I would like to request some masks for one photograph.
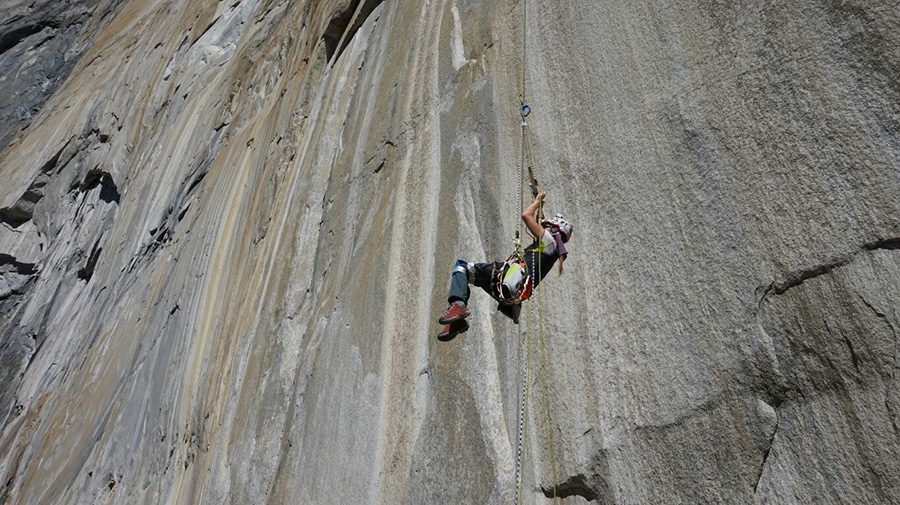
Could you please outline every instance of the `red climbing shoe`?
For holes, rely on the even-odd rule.
[[[456,302],[452,302],[449,306],[445,313],[438,321],[441,324],[448,324],[461,319],[464,319],[470,315],[469,309],[463,304]]]
[[[438,339],[442,341],[446,341],[450,340],[460,333],[462,333],[468,330],[469,326],[465,319],[460,319],[458,320],[446,325],[443,329],[437,336]]]

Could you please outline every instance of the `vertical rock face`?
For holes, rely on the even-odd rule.
[[[737,5],[703,2],[530,1],[526,4],[467,0],[186,1],[110,0],[99,2],[6,2],[0,36],[3,134],[0,171],[0,503],[512,503],[588,503],[898,503],[900,401],[896,376],[900,304],[900,12],[892,2],[809,1]],[[435,340],[450,268],[457,255],[476,261],[500,259],[510,251],[520,212],[520,102],[524,70],[531,162],[548,193],[547,212],[562,212],[576,224],[564,275],[547,278],[514,326],[484,293],[473,293],[469,331],[446,343]],[[521,489],[516,489],[519,410],[527,370]]]
[[[0,148],[6,146],[20,128],[25,126],[71,70],[86,46],[84,38],[79,38],[92,13],[102,16],[110,13],[116,2],[106,6],[106,13],[94,12],[99,0],[68,0],[64,2],[49,0],[9,0],[0,7],[0,65],[0,81],[4,90],[0,97],[0,115],[3,119],[3,124],[0,128]]]

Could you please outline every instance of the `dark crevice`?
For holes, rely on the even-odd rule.
[[[31,212],[25,210],[18,204],[23,203],[37,203],[27,200],[28,192],[18,201],[16,206],[0,209],[0,222],[8,225],[12,228],[17,228],[30,220],[32,216]]]
[[[179,213],[177,217],[177,222],[180,222],[179,223],[183,220],[187,213],[190,208],[192,201],[188,201],[183,207]]]
[[[896,337],[896,332],[894,332],[893,328],[887,320],[886,315],[880,312],[876,309],[862,296],[858,294],[858,296],[863,303],[867,307],[879,318],[885,321],[891,329]]]
[[[199,162],[185,178],[181,184],[181,188],[187,187],[176,200],[176,207],[178,207],[178,211],[175,224],[180,223],[184,218],[192,204],[194,197],[212,165],[214,158],[211,153],[216,152],[216,146],[221,144],[222,135],[226,132],[230,122],[224,121],[214,129],[207,148],[202,154]]]
[[[111,175],[107,172],[99,170],[93,170],[88,173],[82,183],[80,189],[84,192],[88,192],[100,186],[100,199],[107,203],[114,203],[118,204],[120,200],[120,195]]]
[[[15,272],[20,275],[33,275],[37,272],[34,264],[19,262],[16,258],[8,254],[0,253],[0,266],[5,266],[7,265],[12,266]]]
[[[547,488],[541,487],[541,490],[545,497],[550,498],[558,498],[562,499],[574,496],[579,496],[590,502],[599,501],[599,495],[595,490],[588,485],[586,476],[579,474],[570,477],[556,486]]]
[[[900,250],[900,238],[892,238],[878,241],[868,244],[864,245],[864,249],[869,250]]]
[[[89,281],[93,275],[97,262],[102,251],[102,249],[99,245],[99,240],[95,244],[89,257],[84,267],[80,269],[77,273],[78,278],[85,281]]]
[[[203,180],[208,173],[208,169],[211,163],[211,158],[204,165],[198,173],[196,173],[195,178],[190,184],[185,193],[186,197],[190,197],[193,193],[195,189]]]
[[[18,277],[22,277],[27,278],[10,286],[6,293],[0,293],[0,301],[4,300],[14,295],[22,294],[26,286],[33,281],[33,278],[38,272],[35,264],[20,262],[15,257],[8,254],[0,253],[0,271],[4,274],[9,273],[13,274],[13,278]]]
[[[773,283],[768,291],[773,291],[779,295],[784,293],[791,289],[800,285],[806,281],[820,276],[828,274],[835,269],[846,265],[849,261],[849,257],[834,263],[825,265],[818,265],[812,268],[787,275],[785,280],[779,283]]]
[[[885,399],[885,406],[890,416],[891,423],[896,437],[900,438],[900,426],[898,426],[897,421],[898,416],[894,408],[890,404],[890,395],[888,394]]]
[[[860,372],[859,363],[859,359],[856,353],[852,343],[849,339],[844,333],[843,331],[839,331],[850,352],[852,363],[854,367],[858,373]]]
[[[0,55],[2,55],[19,44],[27,38],[40,32],[46,28],[57,28],[51,23],[39,23],[37,24],[29,25],[16,29],[4,34],[0,34]]]
[[[753,489],[753,493],[756,494],[765,468],[772,448],[774,445],[775,439],[778,429],[778,422],[777,405],[772,405],[773,409],[775,409],[775,426],[769,439],[769,443],[764,454],[763,455],[756,481]]]
[[[60,159],[63,153],[69,146],[74,138],[72,137],[40,168],[40,173],[45,174],[51,174],[56,168],[59,164]]]
[[[221,15],[219,15],[208,24],[205,28],[197,37],[193,39],[192,44],[196,43],[199,39],[212,29],[215,24],[221,19]]]
[[[180,199],[181,202],[179,211],[176,218],[176,224],[182,222],[193,201],[193,197],[201,183],[205,179],[212,162],[212,157],[207,157],[201,164],[189,177],[193,177]]]
[[[345,10],[335,14],[330,21],[323,35],[326,48],[326,60],[335,62],[353,37],[368,17],[383,0],[355,0],[350,3]],[[358,14],[354,21],[354,15],[358,9]]]
[[[787,274],[782,282],[774,282],[768,285],[763,291],[760,303],[772,292],[778,295],[781,295],[789,290],[802,284],[806,281],[817,277],[831,273],[835,269],[845,266],[855,259],[858,254],[866,251],[885,250],[900,250],[900,238],[890,238],[863,244],[860,250],[827,264],[817,265],[808,269],[798,271]]]
[[[45,36],[34,45],[30,49],[30,51],[35,51],[40,48],[46,44],[54,38],[55,34],[49,34]],[[40,109],[35,109],[34,112],[38,112],[36,111]]]
[[[391,140],[384,140],[381,144],[380,148],[376,150],[375,154],[371,155],[365,163],[366,167],[370,168],[373,174],[379,173],[384,167],[393,149],[397,147]]]
[[[12,207],[0,208],[0,222],[4,223],[13,228],[17,228],[32,219],[34,205],[44,196],[43,189],[49,180],[49,175],[56,169],[62,154],[72,141],[70,140],[53,155],[40,169],[38,175],[29,187]]]
[[[100,21],[111,15],[117,14],[118,6],[125,0],[111,0],[106,6],[100,16]]]

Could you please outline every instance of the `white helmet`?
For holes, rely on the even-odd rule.
[[[568,242],[571,236],[573,228],[572,224],[565,219],[562,214],[557,213],[554,217],[542,221],[542,226],[545,227],[553,226],[557,227],[563,236],[563,241]]]

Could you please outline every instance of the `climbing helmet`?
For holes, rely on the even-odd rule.
[[[545,220],[541,223],[543,227],[551,227],[555,226],[563,236],[563,241],[568,242],[571,236],[573,229],[572,224],[565,219],[562,214],[557,213],[554,217]]]

